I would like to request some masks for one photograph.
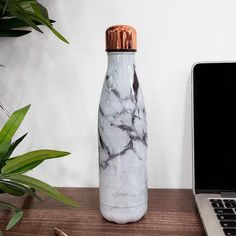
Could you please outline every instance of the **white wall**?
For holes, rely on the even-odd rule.
[[[31,103],[32,107],[18,134],[19,135],[29,130],[29,134],[17,154],[38,148],[55,148],[70,151],[72,156],[62,159],[50,160],[32,172],[32,175],[47,181],[53,185],[60,186],[98,186],[97,137],[97,111],[100,93],[106,68],[106,54],[104,50],[104,33],[106,28],[114,24],[130,24],[136,28],[138,35],[138,42],[137,65],[140,81],[145,98],[148,115],[149,135],[149,155],[148,166],[150,187],[179,188],[191,188],[191,144],[190,121],[190,73],[192,64],[197,61],[208,60],[236,60],[236,0],[230,0],[162,0],[102,0],[98,1],[94,0],[42,1],[51,12],[51,17],[57,20],[55,27],[70,40],[70,45],[64,44],[46,30],[44,35],[34,32],[27,36],[16,39],[0,39],[0,64],[5,64],[6,68],[0,68],[0,93],[4,93],[4,99],[11,110]]]

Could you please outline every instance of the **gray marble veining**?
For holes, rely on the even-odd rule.
[[[142,94],[135,69],[134,53],[126,52],[110,52],[108,55],[108,67],[101,95],[98,116],[98,129],[99,151],[99,174],[100,196],[100,207],[102,215],[107,219],[119,223],[125,223],[139,220],[145,213],[147,209],[147,172],[146,168],[147,150],[147,129],[145,108]]]

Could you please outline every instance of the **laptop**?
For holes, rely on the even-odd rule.
[[[236,236],[236,63],[227,62],[225,63],[198,63],[193,66],[192,71],[192,102],[193,159],[193,190],[197,207],[207,235],[210,236],[226,236],[224,235]]]

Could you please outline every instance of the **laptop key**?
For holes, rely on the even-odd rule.
[[[231,227],[235,228],[236,226],[236,222],[232,221],[220,221],[221,226],[224,228],[233,228]]]
[[[230,215],[234,215],[235,214],[233,210],[231,209],[214,209],[216,214],[221,215],[226,215],[226,214]]]
[[[211,203],[212,202],[218,202],[222,203],[222,200],[220,199],[209,199]]]
[[[236,234],[236,229],[230,229],[224,228],[223,230],[225,234],[225,235],[230,236],[235,236]]]
[[[218,219],[221,220],[234,220],[235,222],[236,218],[236,215],[217,215]]]
[[[213,202],[211,203],[213,208],[224,208],[224,206],[222,202]]]
[[[234,208],[234,205],[230,202],[225,202],[225,207],[228,208]]]
[[[234,207],[232,208],[236,208],[236,203],[235,202],[231,202],[231,205]]]

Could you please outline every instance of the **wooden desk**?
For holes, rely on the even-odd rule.
[[[22,221],[9,232],[5,233],[6,236],[29,236],[33,235],[48,236],[55,236],[52,228],[57,227],[61,229],[70,236],[92,236],[96,235],[101,236],[121,236],[160,235],[187,236],[201,236],[205,235],[194,201],[192,191],[190,190],[173,190],[149,189],[149,210],[145,217],[137,223],[133,223],[124,225],[120,225],[108,222],[101,217],[98,204],[98,189],[94,188],[61,188],[60,190],[80,202],[80,209],[75,209],[65,206],[46,197],[43,202],[28,197],[18,198],[9,197],[9,195],[0,195],[0,199],[9,201],[24,209],[24,217]],[[4,229],[10,216],[8,212],[0,212],[0,227]]]

